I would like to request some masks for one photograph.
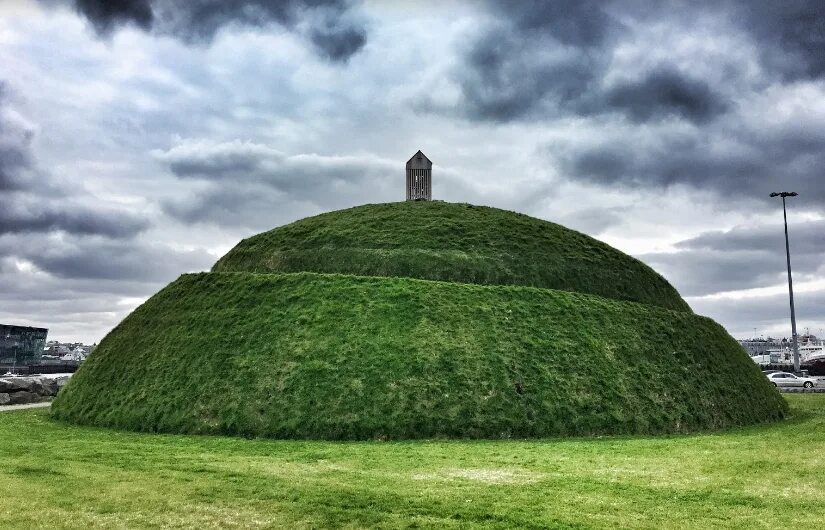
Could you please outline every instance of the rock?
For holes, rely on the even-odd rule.
[[[30,377],[18,378],[21,380],[19,384],[23,387],[23,390],[43,396],[48,395],[49,390],[46,386],[48,379],[34,376],[36,377]]]
[[[35,377],[31,377],[30,380],[29,387],[27,390],[33,393],[40,395],[45,395],[46,390],[42,382],[41,378]]]
[[[0,393],[13,393],[21,391],[25,391],[34,393],[44,397],[52,397],[56,395],[60,388],[65,385],[69,378],[67,375],[59,378],[42,377],[20,377],[0,379]]]
[[[29,377],[15,377],[12,381],[16,387],[17,391],[22,390],[33,392],[35,391],[35,386],[39,384],[35,378]]]
[[[58,385],[55,379],[49,378],[40,378],[38,382],[40,386],[34,390],[37,393],[42,396],[49,397],[56,396],[58,389]]]
[[[4,393],[8,393],[26,389],[26,388],[21,380],[24,378],[6,378],[0,379],[0,392]]]
[[[39,400],[39,396],[35,393],[27,391],[20,391],[9,394],[10,400],[8,404],[12,405],[33,403]]]
[[[35,376],[33,377],[22,377],[4,378],[0,379],[0,405],[27,404],[42,401],[47,401],[51,398],[57,395],[58,391],[68,382],[70,376],[54,377],[43,377]]]

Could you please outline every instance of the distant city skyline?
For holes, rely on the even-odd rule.
[[[797,191],[788,211],[798,329],[825,329],[825,46],[822,36],[823,2],[718,1],[650,5],[644,2],[397,2],[330,0],[325,2],[249,0],[219,10],[210,2],[126,0],[105,11],[75,0],[10,0],[0,4],[0,322],[49,328],[49,339],[95,344],[133,309],[182,272],[205,270],[242,238],[306,216],[365,203],[405,200],[405,163],[419,148],[434,161],[432,197],[514,210],[580,230],[641,259],[670,280],[697,313],[713,317],[738,339],[754,332],[790,337],[781,206],[767,196],[775,190]]]

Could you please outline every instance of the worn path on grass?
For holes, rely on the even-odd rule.
[[[0,406],[0,412],[5,412],[24,409],[37,408],[45,408],[50,406],[52,402],[43,402],[39,403],[32,403],[28,404],[12,405]]]

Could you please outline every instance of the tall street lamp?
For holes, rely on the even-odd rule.
[[[791,267],[788,237],[787,218],[785,202],[786,197],[794,197],[798,195],[796,192],[772,192],[769,197],[776,197],[778,196],[782,198],[786,249],[787,268],[788,276],[791,315],[792,333],[792,343],[794,355],[794,370],[797,374],[800,370],[800,362],[798,346],[794,304],[793,293]]]

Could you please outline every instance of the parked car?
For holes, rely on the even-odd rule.
[[[816,379],[808,377],[800,377],[788,372],[775,372],[767,375],[768,380],[778,387],[796,387],[813,388],[817,383]]]

